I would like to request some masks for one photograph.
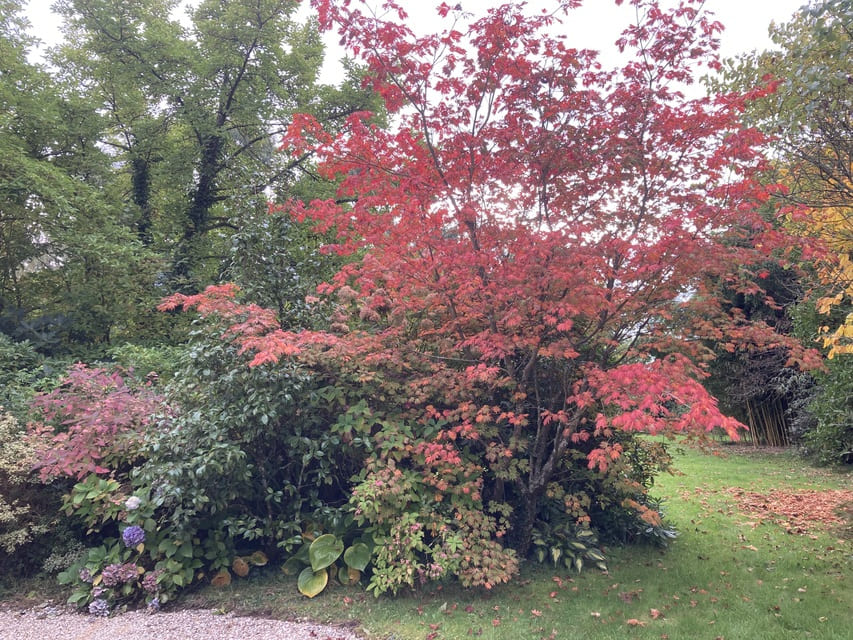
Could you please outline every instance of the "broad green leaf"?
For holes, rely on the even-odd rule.
[[[344,552],[344,545],[342,541],[333,534],[324,534],[315,539],[311,544],[309,550],[309,560],[312,568],[315,572],[330,566]]]
[[[355,543],[344,551],[344,561],[348,567],[362,572],[367,566],[370,560],[370,551],[366,544],[362,543]]]
[[[326,570],[322,569],[318,571],[313,571],[310,567],[306,567],[299,575],[297,579],[297,587],[300,592],[307,597],[312,598],[324,590],[328,582],[328,574]]]
[[[295,555],[284,562],[281,568],[282,572],[286,575],[295,575],[301,571],[304,567],[306,563]]]
[[[359,570],[344,566],[339,569],[337,574],[338,576],[338,581],[343,585],[351,586],[355,584],[359,581],[361,574]]]
[[[309,555],[310,542],[306,542],[296,552],[293,557],[297,558],[304,564],[310,564]]]

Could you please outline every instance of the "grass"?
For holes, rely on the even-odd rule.
[[[665,497],[668,519],[681,533],[669,548],[631,547],[608,549],[610,573],[590,572],[578,575],[559,569],[528,568],[513,584],[488,592],[463,590],[453,585],[437,586],[414,594],[376,599],[357,588],[332,587],[311,601],[299,596],[294,581],[272,567],[222,589],[206,588],[188,597],[184,604],[249,614],[347,624],[375,640],[431,640],[473,638],[508,640],[549,638],[566,639],[730,639],[771,640],[812,638],[828,640],[849,637],[853,599],[853,543],[841,529],[816,528],[803,534],[793,534],[771,521],[758,519],[740,511],[729,489],[736,486],[753,492],[851,489],[851,475],[812,469],[790,454],[766,454],[741,450],[717,456],[686,447],[673,452],[682,475],[661,477],[653,493]]]

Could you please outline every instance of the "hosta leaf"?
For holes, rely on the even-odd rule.
[[[304,564],[309,564],[309,554],[310,542],[306,542],[300,546],[300,547],[294,555],[294,557],[299,559]]]
[[[355,543],[344,551],[344,561],[349,568],[359,571],[363,571],[367,566],[370,560],[370,551],[367,545],[363,543]]]
[[[306,567],[299,575],[297,581],[297,587],[300,592],[307,597],[312,598],[324,590],[328,582],[328,574],[326,570],[322,569],[318,571],[313,571],[310,567]]]
[[[286,561],[282,566],[281,571],[286,575],[297,575],[304,567],[306,563],[297,556],[293,556]]]
[[[312,568],[315,572],[330,566],[344,552],[344,545],[342,541],[333,534],[324,534],[315,539],[311,544],[309,548],[309,560]]]
[[[555,566],[558,562],[562,555],[562,550],[558,547],[551,547],[551,558]]]
[[[339,569],[337,574],[338,576],[338,581],[343,585],[351,586],[356,584],[359,580],[361,575],[361,571],[344,566]]]

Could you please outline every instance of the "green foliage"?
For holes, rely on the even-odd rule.
[[[41,561],[50,551],[49,539],[55,544],[59,544],[64,529],[58,525],[57,513],[59,492],[54,488],[43,484],[32,471],[36,456],[31,444],[25,439],[25,431],[12,416],[0,406],[0,566],[16,566],[16,576],[0,576],[4,582],[10,578],[24,576],[36,571]]]
[[[106,353],[115,364],[131,372],[138,378],[144,379],[153,373],[161,384],[169,381],[174,377],[181,355],[181,347],[164,344],[152,346],[129,343],[123,343],[110,347]]]
[[[222,327],[198,325],[190,343],[181,356],[179,370],[168,389],[171,404],[180,408],[175,418],[164,419],[146,441],[144,455],[147,461],[133,473],[136,486],[152,488],[164,497],[167,524],[181,539],[216,531],[233,543],[289,549],[301,534],[303,521],[327,521],[346,504],[348,478],[359,468],[360,450],[331,427],[343,409],[339,392],[297,365],[276,367],[247,367],[236,346],[222,341]]]
[[[147,0],[143,2],[63,0],[56,5],[65,20],[66,44],[56,51],[52,61],[62,76],[85,80],[86,94],[107,115],[97,135],[118,158],[105,181],[111,196],[124,202],[122,218],[127,229],[157,257],[160,283],[168,282],[170,288],[194,289],[216,280],[225,266],[233,232],[242,232],[245,220],[262,218],[272,191],[276,198],[303,197],[307,199],[326,195],[327,185],[310,170],[311,156],[276,153],[278,142],[296,112],[309,112],[336,128],[350,112],[373,107],[373,94],[351,79],[338,88],[317,83],[324,49],[313,20],[301,25],[294,18],[295,4],[287,0],[268,0],[195,3],[188,13],[189,27],[174,16],[172,0]]]
[[[0,332],[0,405],[20,419],[25,419],[29,402],[35,393],[35,388],[39,377],[37,372],[41,363],[42,359],[29,342],[16,342],[4,334]]]
[[[177,538],[170,530],[161,524],[163,499],[138,490],[131,494],[117,481],[103,479],[91,474],[81,482],[77,483],[64,501],[65,513],[85,524],[87,541],[101,543],[89,547],[83,557],[59,575],[60,583],[73,587],[68,602],[82,607],[103,599],[112,607],[146,598],[162,604],[173,598],[176,592],[192,584],[198,577],[197,573],[205,564],[211,548],[211,544],[200,544],[198,540]],[[130,528],[137,529],[134,537],[127,536]]]
[[[804,435],[803,441],[806,452],[824,464],[853,463],[853,391],[853,358],[842,356],[827,362],[826,371],[816,375],[816,392],[808,408],[816,421],[815,426]]]
[[[324,533],[310,540],[309,534],[303,534],[304,542],[297,550],[282,566],[282,572],[286,575],[297,575],[297,588],[303,595],[312,598],[322,592],[331,580],[335,580],[344,585],[353,585],[360,581],[362,575],[370,563],[373,543],[368,544],[363,537],[353,537],[359,532],[351,526],[351,518],[346,520],[350,524],[349,531],[347,526],[340,527],[341,533]],[[351,539],[353,544],[347,545],[344,539]]]
[[[319,316],[317,305],[306,301],[306,296],[313,294],[318,284],[330,280],[345,262],[340,256],[320,254],[320,247],[328,238],[313,232],[310,224],[297,222],[290,214],[275,210],[270,212],[252,212],[244,217],[241,229],[234,234],[224,276],[238,285],[246,298],[264,307],[275,310],[282,326],[290,328],[318,327]]]
[[[824,370],[811,373],[807,380],[800,381],[796,400],[801,416],[801,436],[800,443],[803,453],[822,464],[833,465],[853,462],[853,396],[850,391],[853,386],[853,359],[843,354],[835,358],[826,360]],[[792,313],[795,331],[804,341],[818,341],[820,327],[827,323],[840,322],[851,309],[850,305],[837,305],[829,316],[819,314],[809,301],[797,306]]]
[[[376,595],[387,592],[397,593],[403,587],[413,588],[429,581],[455,577],[465,586],[483,586],[487,588],[507,581],[517,570],[518,562],[514,551],[506,548],[497,540],[506,533],[506,529],[494,512],[496,505],[484,505],[482,498],[483,473],[475,458],[441,461],[429,455],[432,440],[442,425],[438,423],[422,425],[417,431],[410,425],[381,420],[373,425],[380,428],[373,438],[377,451],[367,459],[352,492],[351,503],[357,523],[363,527],[375,543],[372,572],[368,588]]]
[[[533,539],[533,548],[536,559],[540,564],[548,562],[557,568],[562,564],[566,568],[581,572],[586,562],[592,563],[603,572],[607,570],[604,553],[598,547],[597,535],[587,526],[574,524],[569,521],[564,521],[555,526],[540,522],[534,530]]]

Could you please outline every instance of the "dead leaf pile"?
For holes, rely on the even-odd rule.
[[[818,529],[824,529],[844,523],[838,512],[843,505],[853,502],[853,491],[845,490],[805,491],[790,492],[778,490],[767,494],[746,491],[738,486],[727,490],[735,499],[740,509],[751,517],[761,520],[769,520],[785,528],[789,533],[806,534]]]

